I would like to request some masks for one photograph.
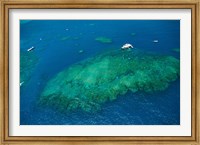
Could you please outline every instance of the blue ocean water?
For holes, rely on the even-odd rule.
[[[129,92],[125,95],[120,97],[114,101],[105,103],[102,107],[101,111],[94,113],[85,113],[80,110],[66,113],[60,112],[51,108],[42,108],[38,106],[37,102],[42,91],[48,81],[56,74],[71,65],[100,53],[113,49],[119,49],[124,43],[131,43],[138,49],[144,51],[173,56],[180,60],[180,52],[174,51],[175,48],[180,49],[180,20],[31,20],[33,21],[20,22],[20,52],[25,51],[33,45],[35,49],[31,52],[38,58],[29,81],[24,83],[20,88],[20,124],[23,125],[176,125],[180,124],[180,79],[178,79],[170,84],[170,85],[166,90],[149,94],[142,92],[133,93]],[[98,37],[107,37],[112,39],[112,43],[100,43],[94,39]],[[84,53],[79,53],[80,49],[84,51]],[[153,40],[158,40],[158,43],[154,43]],[[131,33],[135,33],[134,37]]]

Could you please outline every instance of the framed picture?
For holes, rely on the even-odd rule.
[[[89,1],[60,1],[52,2],[44,0],[40,1],[1,0],[1,18],[2,22],[1,33],[1,66],[2,74],[1,117],[2,129],[1,140],[2,144],[20,143],[27,144],[33,143],[38,144],[60,143],[69,144],[136,144],[140,143],[151,144],[161,144],[165,143],[172,144],[199,144],[199,95],[198,91],[199,83],[199,51],[199,0],[165,1],[125,1],[103,0],[95,2]]]

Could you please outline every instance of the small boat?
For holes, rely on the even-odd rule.
[[[20,82],[20,86],[21,86],[25,83],[24,82],[25,81]]]
[[[128,43],[125,44],[120,48],[124,50],[126,49],[130,49],[133,48],[133,45],[132,45]]]
[[[32,51],[36,48],[32,46],[31,48],[27,49],[28,53],[30,51]]]
[[[153,40],[154,43],[158,43],[160,41],[156,40]]]

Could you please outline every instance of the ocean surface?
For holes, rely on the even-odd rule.
[[[30,78],[20,86],[20,124],[23,125],[180,125],[180,78],[170,84],[166,90],[152,93],[139,92],[133,93],[129,92],[124,95],[120,96],[116,100],[107,102],[102,105],[102,110],[95,113],[88,113],[80,110],[64,113],[49,107],[40,107],[37,102],[47,82],[63,69],[67,68],[76,63],[107,51],[115,49],[120,49],[123,44],[128,43],[133,44],[135,48],[146,52],[150,52],[163,55],[170,55],[180,60],[180,20],[34,20],[30,21],[20,20],[20,52],[32,53],[32,57],[38,58],[31,62],[31,70],[28,66],[27,71]],[[112,39],[112,43],[104,43],[94,40],[98,37],[104,37]],[[27,52],[27,50],[33,46],[34,50]],[[153,42],[154,40],[158,40],[158,42]]]

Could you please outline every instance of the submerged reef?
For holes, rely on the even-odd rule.
[[[21,51],[20,54],[20,83],[25,84],[29,81],[34,70],[36,65],[37,65],[38,59],[34,52]]]
[[[61,40],[62,41],[68,40],[72,37],[68,36],[64,36],[66,37],[62,37]]]
[[[180,52],[180,48],[173,48],[172,51],[176,52]]]
[[[135,33],[131,33],[131,36],[135,36],[137,34]]]
[[[53,78],[48,82],[41,95],[39,101],[40,105],[47,106],[51,106],[59,110],[64,111],[72,111],[76,109],[80,109],[86,112],[95,112],[101,109],[101,105],[105,102],[115,100],[118,96],[123,95],[130,91],[134,93],[138,91],[143,91],[149,93],[156,91],[163,91],[168,87],[170,82],[175,81],[179,77],[180,69],[180,64],[179,60],[171,56],[165,56],[157,55],[149,53],[141,52],[136,50],[132,51],[126,51],[116,50],[101,54],[78,63],[73,65],[59,73]]]
[[[64,36],[66,37],[63,37],[59,40],[63,41],[70,40],[76,40],[81,39],[79,37],[75,36],[76,37],[68,36]]]
[[[102,43],[112,43],[112,40],[110,38],[104,37],[97,37],[95,40]]]

